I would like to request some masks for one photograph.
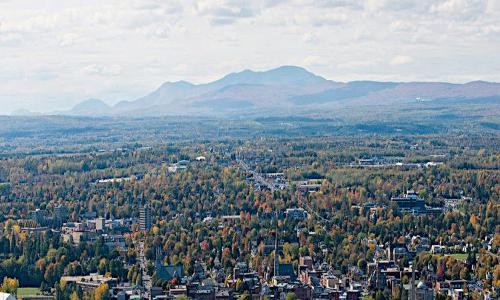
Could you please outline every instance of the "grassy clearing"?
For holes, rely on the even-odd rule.
[[[467,253],[457,253],[453,254],[448,254],[445,256],[450,256],[458,260],[462,260],[463,261],[467,259],[468,255]]]
[[[18,288],[17,292],[17,296],[22,296],[35,295],[39,294],[40,291],[39,288],[33,287],[20,287],[22,288]]]

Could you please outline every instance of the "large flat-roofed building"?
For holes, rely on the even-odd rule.
[[[286,217],[292,219],[297,219],[304,220],[308,218],[308,212],[303,209],[304,208],[287,208],[285,212]]]
[[[398,209],[402,211],[417,212],[425,212],[426,210],[425,204],[425,200],[421,198],[416,194],[414,190],[409,190],[407,193],[402,196],[394,197],[391,198],[391,202],[395,203],[398,207]]]
[[[68,282],[72,282],[83,289],[85,291],[91,291],[98,287],[102,284],[107,284],[111,288],[117,285],[118,279],[104,276],[96,273],[92,273],[92,274],[84,276],[65,276],[61,277],[61,281]]]

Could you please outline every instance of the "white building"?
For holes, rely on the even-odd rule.
[[[13,295],[6,293],[0,292],[0,300],[16,300],[16,299]]]

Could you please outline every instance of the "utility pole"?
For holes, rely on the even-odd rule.
[[[411,289],[411,298],[409,299],[414,300],[415,300],[415,271],[414,264],[412,264],[412,272]]]
[[[274,261],[274,275],[275,277],[279,275],[279,269],[278,271],[279,265],[278,246],[278,216],[276,211],[275,213],[275,242]]]

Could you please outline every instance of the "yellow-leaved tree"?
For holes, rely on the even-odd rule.
[[[94,291],[94,299],[97,300],[108,300],[110,299],[109,292],[109,288],[107,284],[100,284]]]
[[[19,287],[19,283],[18,279],[14,278],[4,277],[3,282],[0,288],[0,291],[11,294],[15,295],[17,294],[17,290]]]

